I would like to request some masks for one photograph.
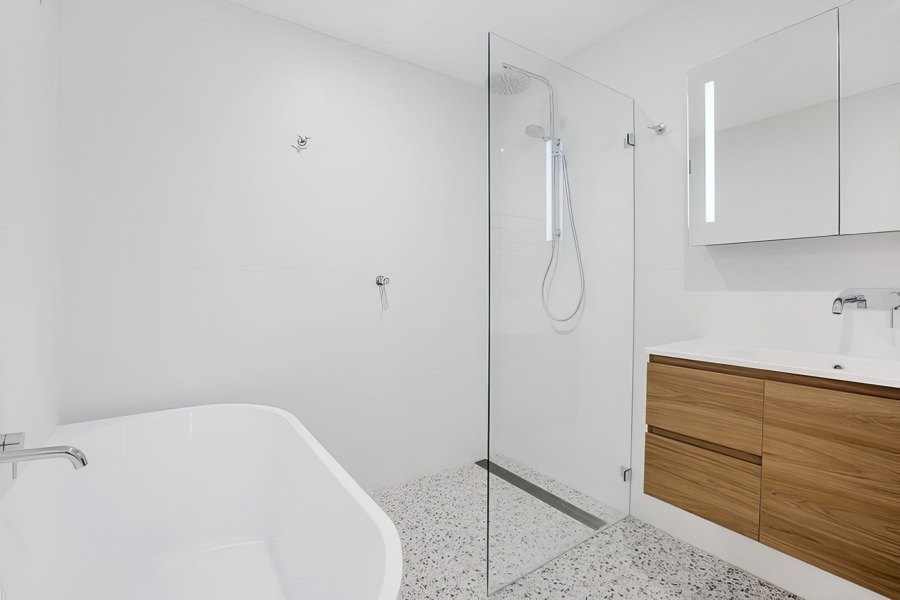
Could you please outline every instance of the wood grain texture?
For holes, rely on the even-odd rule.
[[[758,539],[759,526],[760,466],[687,444],[648,433],[646,439],[644,493],[657,498],[751,538]]]
[[[647,424],[656,427],[755,455],[761,456],[764,380],[661,364],[649,363],[648,368],[647,393]]]
[[[764,379],[768,371],[739,366],[735,366],[726,364],[655,355],[650,355],[649,362],[653,363],[697,369],[713,372],[735,375],[753,378]]]
[[[770,546],[892,598],[900,598],[900,406],[893,400],[768,380],[766,387],[765,428],[763,453],[760,541]]]
[[[649,433],[702,448],[761,466],[761,456],[751,454],[688,436],[651,426],[647,427]]]
[[[850,381],[809,376],[783,372],[758,369],[730,365],[655,355],[650,355],[649,360],[652,363],[690,368],[713,372],[774,381],[778,381],[834,390],[900,400],[900,388],[881,386]]]

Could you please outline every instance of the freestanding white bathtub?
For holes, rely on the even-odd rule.
[[[396,600],[403,570],[399,537],[391,521],[292,414],[278,409],[252,405],[218,405],[158,412],[58,427],[47,444],[70,444],[84,451],[90,464],[77,471],[65,460],[31,462],[0,501],[0,583],[6,600]]]

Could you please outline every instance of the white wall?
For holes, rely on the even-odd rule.
[[[64,397],[62,420],[66,422],[203,403],[248,402],[278,405],[294,413],[362,485],[370,489],[484,457],[486,412],[486,216],[483,90],[219,0],[69,0],[61,7],[61,106],[65,232]],[[389,310],[380,319],[376,275],[389,275]],[[290,147],[298,133],[313,137],[308,150],[299,155]]]
[[[887,329],[887,314],[877,311],[830,315],[831,300],[844,286],[900,286],[900,234],[892,233],[690,249],[686,240],[686,70],[724,52],[836,5],[835,0],[724,2],[713,0],[687,0],[671,3],[567,61],[571,66],[636,98],[647,122],[664,121],[671,130],[660,138],[638,123],[636,195],[636,306],[632,510],[634,515],[809,599],[847,600],[874,597],[870,592],[643,494],[643,447],[645,427],[645,346],[703,336],[781,347],[854,352],[899,357],[897,333]]]
[[[57,170],[57,26],[58,8],[56,0],[6,0],[0,4],[0,433],[24,431],[29,445],[39,445],[57,422],[56,334],[58,319],[58,250],[56,239],[58,223]],[[0,470],[0,491],[9,485],[9,467]]]

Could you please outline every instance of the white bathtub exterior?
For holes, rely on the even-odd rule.
[[[0,500],[0,579],[3,600],[295,600],[396,600],[403,568],[399,537],[393,523],[300,423],[286,411],[257,405],[215,405],[156,412],[58,427],[48,444],[71,444],[85,451],[90,465],[77,471],[65,460],[33,462],[20,470],[20,477]]]

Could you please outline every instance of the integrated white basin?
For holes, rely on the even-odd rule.
[[[766,370],[900,388],[900,359],[870,358],[843,354],[806,352],[745,346],[707,339],[697,339],[650,347],[645,350],[650,354]]]

